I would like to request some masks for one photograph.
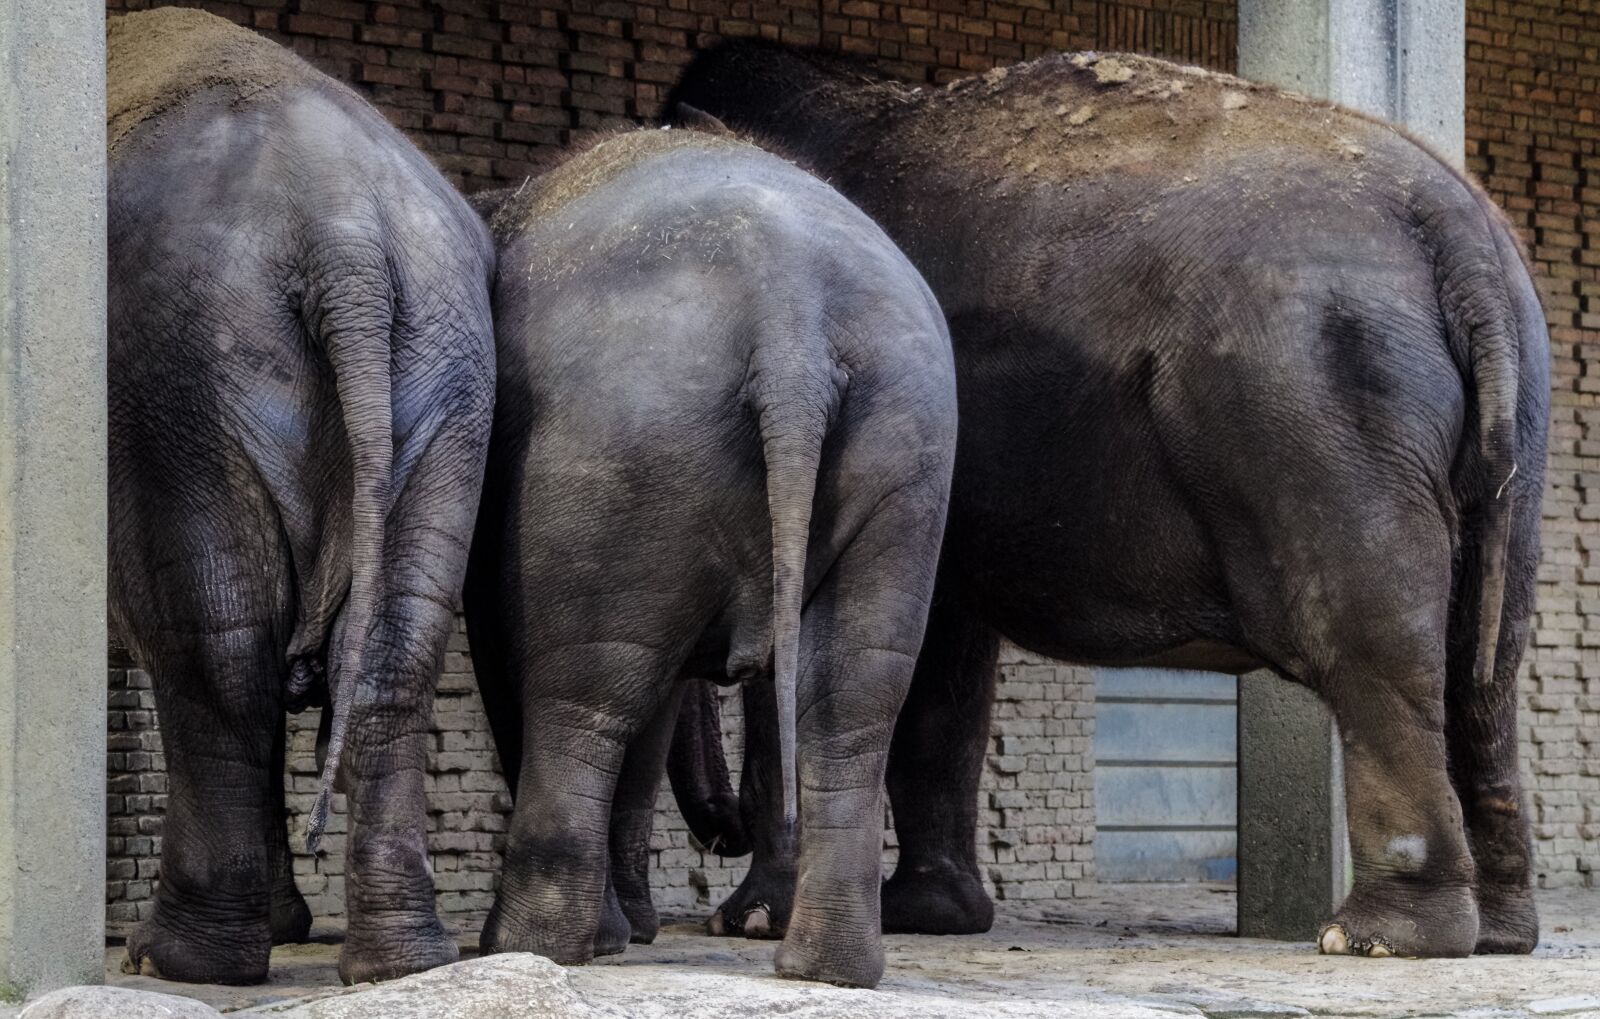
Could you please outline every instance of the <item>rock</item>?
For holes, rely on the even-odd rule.
[[[567,970],[537,955],[507,954],[467,961],[381,985],[354,988],[317,999],[268,1005],[243,1013],[283,1019],[675,1019],[691,1015],[699,1019],[762,1019],[779,1014],[786,1019],[1103,1019],[1174,1019],[1171,1003],[1144,1003],[1113,995],[1081,995],[1073,1001],[1044,997],[1034,1000],[954,1000],[947,994],[914,985],[873,991],[844,989],[819,984],[724,972],[605,964]]]
[[[688,1015],[700,1019],[859,1019],[1159,1019],[1174,1019],[1182,1013],[1166,1002],[1142,1002],[1125,997],[1088,992],[1066,999],[1052,995],[999,998],[988,995],[953,996],[949,989],[906,978],[891,978],[875,990],[846,989],[814,983],[781,979],[774,975],[750,976],[741,974],[607,965],[571,971],[572,982],[595,1010],[581,1015],[649,1019],[676,1019]]]
[[[546,958],[527,954],[503,954],[461,962],[380,985],[362,985],[328,997],[266,1006],[252,1011],[282,1019],[585,1019],[615,1014],[592,1010],[570,986],[566,970]]]
[[[1132,67],[1115,58],[1108,57],[1098,61],[1093,65],[1096,78],[1099,83],[1115,85],[1127,82],[1133,78],[1134,72]]]
[[[1581,1012],[1600,1012],[1600,996],[1588,995],[1576,995],[1538,1000],[1528,1003],[1528,1011],[1540,1015],[1565,1015]]]
[[[77,986],[54,991],[27,1004],[21,1012],[28,1019],[220,1019],[220,1013],[206,1004],[189,998],[113,987]]]

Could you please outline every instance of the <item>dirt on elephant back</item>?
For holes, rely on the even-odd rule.
[[[107,150],[113,153],[138,126],[196,94],[215,89],[227,90],[234,102],[246,102],[283,85],[328,81],[324,75],[279,44],[212,14],[187,8],[163,8],[107,19]]]
[[[1082,52],[1054,54],[937,87],[882,80],[864,84],[860,75],[834,71],[826,88],[834,91],[833,101],[889,127],[897,151],[880,162],[882,174],[912,174],[931,163],[978,182],[1003,180],[1071,184],[1132,170],[1153,169],[1179,180],[1201,176],[1215,166],[1236,165],[1242,155],[1278,153],[1318,154],[1346,164],[1359,174],[1371,157],[1409,147],[1414,141],[1392,125],[1328,102],[1216,72],[1136,54]]]
[[[493,208],[488,222],[498,244],[503,244],[545,216],[600,187],[646,160],[676,151],[695,149],[707,152],[761,151],[757,146],[732,134],[718,134],[682,128],[648,128],[596,135],[589,144],[561,152],[558,162],[540,176],[532,177],[510,193],[500,192],[480,200],[479,209]]]

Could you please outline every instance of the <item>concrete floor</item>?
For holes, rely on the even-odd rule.
[[[1600,889],[1540,893],[1543,942],[1533,957],[1482,957],[1465,960],[1372,960],[1318,957],[1310,944],[1286,944],[1233,937],[1235,897],[1229,887],[1130,885],[1103,887],[1097,896],[1029,910],[1003,903],[1001,917],[988,935],[954,938],[888,936],[888,972],[878,991],[905,999],[907,1016],[919,1014],[911,1002],[938,999],[971,1006],[973,1016],[1026,1004],[1046,1006],[1039,1014],[1077,1016],[1160,1013],[1225,1018],[1314,1014],[1328,1016],[1600,1016]],[[655,943],[568,973],[575,990],[626,1015],[634,1014],[628,1003],[651,1001],[653,978],[680,989],[700,978],[709,996],[730,977],[764,978],[770,974],[772,943],[710,938],[702,934],[699,917],[673,917]],[[108,981],[116,985],[198,997],[227,1012],[333,993],[337,942],[331,930],[325,943],[287,947],[274,952],[271,984],[246,989],[174,984],[120,974],[121,948],[108,950]],[[797,996],[813,985],[773,981]],[[463,947],[475,946],[475,932],[461,931]]]

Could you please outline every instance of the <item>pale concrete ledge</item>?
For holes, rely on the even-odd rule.
[[[888,974],[877,992],[851,991],[777,979],[770,971],[773,943],[705,938],[694,921],[669,922],[656,942],[590,966],[563,970],[533,956],[480,959],[379,988],[338,988],[335,943],[288,947],[273,953],[273,983],[257,988],[200,987],[119,975],[120,948],[108,953],[109,980],[119,988],[191,996],[230,1013],[293,1019],[537,1019],[556,1017],[762,1019],[775,1015],[819,1019],[1095,1017],[1207,1017],[1471,1015],[1477,1016],[1594,1015],[1600,1010],[1600,889],[1540,893],[1545,941],[1533,956],[1437,961],[1319,957],[1310,945],[1233,937],[1235,896],[1226,886],[1101,886],[1095,896],[1028,912],[1005,908],[992,933],[971,937],[888,937]],[[123,998],[116,1019],[143,1019]],[[475,945],[475,932],[461,931],[464,946]],[[31,1013],[26,1019],[56,1019],[52,1013]],[[60,1013],[95,1018],[101,1013]]]

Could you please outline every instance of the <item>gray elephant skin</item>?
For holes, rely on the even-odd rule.
[[[494,362],[489,290],[494,250],[481,221],[426,159],[361,98],[271,42],[197,10],[159,9],[109,22],[109,217],[110,613],[114,630],[153,677],[170,783],[154,912],[128,939],[128,967],[183,982],[255,983],[266,979],[271,943],[303,937],[311,920],[292,880],[283,801],[285,710],[331,699],[330,751],[310,841],[323,829],[334,779],[349,799],[346,899],[350,917],[339,972],[349,982],[395,977],[455,960],[458,951],[437,920],[425,839],[424,754],[432,691],[467,558],[492,416]]]
[[[1517,772],[1516,678],[1533,611],[1548,415],[1548,334],[1527,266],[1507,222],[1473,183],[1392,126],[1327,104],[1165,61],[1119,55],[1059,54],[939,88],[894,83],[855,62],[750,43],[704,51],[685,71],[667,105],[686,104],[794,152],[882,224],[922,272],[947,314],[955,350],[962,425],[940,578],[915,678],[895,734],[888,781],[901,855],[882,892],[885,930],[951,933],[987,929],[993,917],[975,859],[976,804],[999,639],[1073,662],[1243,671],[1263,666],[1313,689],[1332,707],[1342,731],[1355,885],[1319,942],[1327,953],[1435,956],[1531,951],[1537,940],[1529,829]],[[769,802],[744,803],[756,854],[749,876],[712,924],[730,930],[762,902],[766,930],[780,929],[792,864]],[[766,739],[747,739],[747,785],[760,801],[774,757]]]
[[[644,873],[653,803],[684,679],[704,676],[761,687],[777,701],[781,752],[773,788],[781,826],[799,803],[801,874],[786,937],[775,958],[780,974],[871,987],[883,972],[878,893],[884,775],[895,718],[909,684],[934,582],[955,448],[955,379],[944,321],[924,282],[879,228],[821,181],[737,138],[682,130],[646,130],[609,137],[520,189],[491,215],[499,262],[494,298],[499,378],[493,441],[465,596],[475,668],[515,800],[498,896],[481,938],[484,952],[530,951],[576,964],[656,933]],[[608,888],[609,854],[624,862]]]

